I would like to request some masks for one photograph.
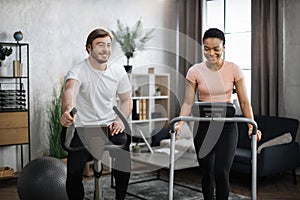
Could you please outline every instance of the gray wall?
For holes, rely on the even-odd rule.
[[[145,72],[149,66],[156,66],[156,72],[165,72],[164,66],[175,66],[175,60],[170,62],[168,58],[168,44],[164,42],[166,37],[170,38],[172,31],[176,25],[176,0],[170,0],[166,1],[162,0],[93,0],[22,0],[0,0],[0,41],[15,42],[12,35],[16,31],[21,30],[24,35],[22,42],[28,42],[30,45],[30,98],[31,140],[32,158],[44,155],[47,151],[47,118],[46,109],[50,102],[51,93],[54,86],[59,86],[63,80],[63,76],[70,67],[80,61],[87,56],[84,45],[88,33],[95,28],[104,27],[110,30],[116,30],[116,20],[119,19],[126,24],[132,26],[138,19],[142,20],[144,29],[155,27],[156,29],[154,33],[155,37],[148,43],[149,48],[142,52],[138,52],[131,61],[135,71]],[[14,147],[0,147],[0,166],[9,166],[15,169],[21,169],[17,162],[19,156]],[[126,60],[122,53],[118,44],[114,43],[111,61],[121,65],[125,64]],[[139,69],[140,65],[144,68]]]
[[[300,15],[299,11],[300,7],[300,1],[296,0],[285,0],[284,13],[284,24],[283,47],[283,63],[284,83],[283,87],[284,91],[284,98],[283,107],[286,116],[296,118],[300,120],[300,106],[299,102],[300,96],[300,41],[299,35],[300,31],[300,22],[299,24]],[[298,141],[300,141],[300,134],[298,130]]]

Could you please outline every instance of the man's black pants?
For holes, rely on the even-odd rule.
[[[85,194],[83,185],[82,181],[83,179],[82,174],[86,163],[93,160],[92,154],[87,150],[82,150],[84,151],[70,152],[68,153],[67,168],[67,175],[66,188],[69,200],[82,200]],[[113,173],[115,179],[116,185],[116,199],[121,200],[125,199],[127,189],[130,176],[131,160],[129,150],[129,145],[123,149],[114,150],[114,152],[110,152],[110,155],[115,158],[115,163]],[[110,135],[109,139],[112,143],[118,145],[126,143],[127,139],[126,133],[124,132],[117,135],[111,136]],[[76,147],[83,146],[82,142],[76,130],[71,141],[70,147]]]

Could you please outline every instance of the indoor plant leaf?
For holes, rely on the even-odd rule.
[[[49,156],[55,157],[61,159],[67,157],[67,153],[62,147],[60,142],[60,138],[62,127],[60,123],[61,109],[61,102],[63,90],[63,86],[62,85],[58,93],[57,88],[53,88],[52,97],[51,103],[48,109],[49,121],[49,132],[48,136],[49,142]]]
[[[142,22],[140,19],[135,23],[134,27],[131,28],[122,24],[118,18],[117,23],[117,27],[118,27],[116,31],[112,31],[112,33],[116,41],[119,43],[122,50],[127,59],[127,65],[129,65],[129,59],[133,57],[136,50],[144,50],[145,43],[149,41],[152,38],[151,35],[154,30],[155,29],[152,29],[143,35],[142,34]]]

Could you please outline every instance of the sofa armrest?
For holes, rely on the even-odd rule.
[[[288,170],[292,170],[299,166],[300,166],[300,154],[299,145],[296,141],[291,143],[272,146],[262,149],[257,167],[259,176],[266,176],[284,171]]]

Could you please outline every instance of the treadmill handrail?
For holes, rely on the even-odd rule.
[[[173,118],[170,122],[171,132],[174,132],[174,126],[176,122],[183,121],[189,121],[187,122],[193,121],[197,121],[208,122],[212,121],[217,122],[233,122],[244,123],[248,123],[253,125],[253,135],[256,135],[257,131],[257,124],[255,121],[248,118],[242,117],[204,117],[181,116]]]

